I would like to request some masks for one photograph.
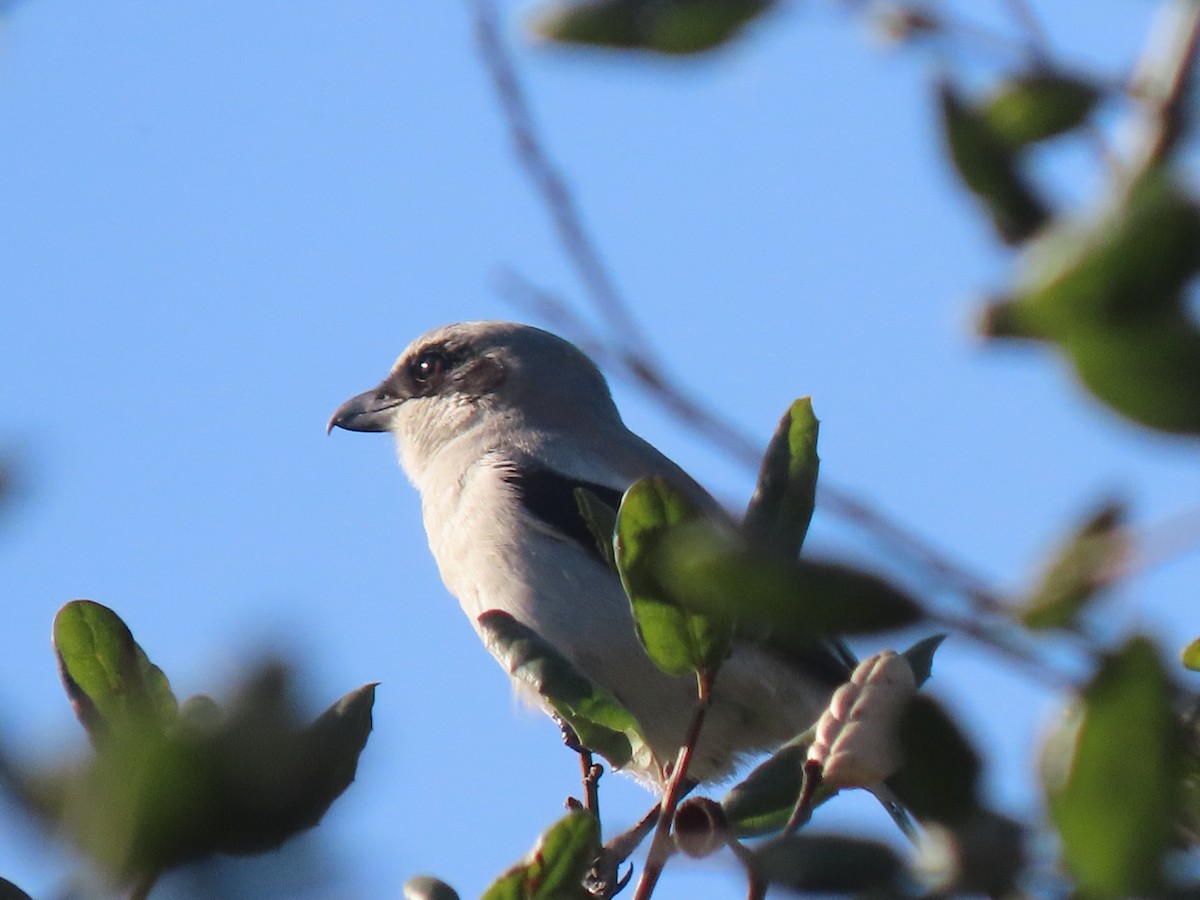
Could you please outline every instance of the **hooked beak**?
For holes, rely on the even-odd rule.
[[[403,402],[402,398],[390,396],[376,388],[353,397],[337,408],[327,424],[327,435],[335,427],[358,432],[382,432],[390,430],[391,411]]]

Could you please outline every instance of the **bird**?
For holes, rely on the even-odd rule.
[[[664,478],[714,521],[733,521],[711,495],[665,455],[625,426],[601,369],[573,343],[532,325],[497,320],[445,324],[410,343],[378,386],[348,399],[333,414],[326,429],[392,434],[401,466],[420,494],[424,529],[442,579],[482,639],[480,615],[498,609],[535,632],[590,680],[610,694],[634,716],[654,758],[630,762],[623,771],[661,793],[696,709],[696,678],[666,674],[653,663],[638,640],[629,601],[617,574],[607,565],[578,506],[575,491],[581,486],[616,509],[624,492],[639,478]],[[720,669],[688,774],[699,783],[725,781],[745,759],[777,747],[813,725],[835,689],[849,678],[854,660],[834,645],[814,643],[811,654],[784,653],[753,639],[741,638]],[[514,678],[519,696],[553,714],[528,684]]]

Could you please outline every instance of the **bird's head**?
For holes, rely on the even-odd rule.
[[[451,324],[434,330],[415,340],[399,357],[389,374],[377,387],[349,399],[336,410],[327,425],[353,431],[394,433],[406,469],[414,479],[443,447],[477,429],[484,429],[486,441],[501,447],[506,441],[536,440],[538,435],[586,432],[589,427],[621,422],[604,377],[594,363],[573,344],[538,328],[516,323],[486,321]]]

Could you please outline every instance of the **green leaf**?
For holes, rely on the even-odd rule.
[[[1099,98],[1099,91],[1088,82],[1058,73],[1043,72],[1012,80],[1002,85],[983,110],[983,119],[992,131],[1010,146],[1015,148],[1054,137],[1078,127],[1084,122]]]
[[[489,650],[513,676],[529,684],[575,732],[582,745],[604,756],[614,768],[622,768],[632,761],[640,768],[653,766],[654,757],[634,717],[615,698],[593,683],[535,632],[502,611],[492,610],[481,615],[478,620]]]
[[[1075,366],[1079,378],[1095,397],[1130,420],[1154,429],[1171,433],[1200,434],[1200,333],[1181,310],[1140,321],[1107,328],[1081,329],[1065,338],[1063,344]]]
[[[982,327],[987,336],[1029,338],[1057,343],[1073,364],[1081,381],[1096,397],[1126,417],[1151,428],[1178,433],[1200,433],[1200,330],[1185,305],[1186,288],[1200,269],[1200,208],[1166,171],[1151,171],[1130,188],[1115,206],[1094,225],[1062,225],[1039,241],[1027,255],[1019,289],[1010,297],[989,307]]]
[[[1064,222],[1031,245],[1024,257],[1017,292],[1001,308],[1004,314],[994,318],[995,336],[1024,336],[1062,341],[1086,328],[1111,328],[1182,308],[1182,291],[1200,268],[1200,208],[1166,171],[1150,171],[1094,223]]]
[[[706,522],[691,522],[677,527],[661,539],[655,572],[657,585],[689,610],[720,615],[736,609],[739,631],[770,642],[775,648],[802,653],[811,651],[814,640],[838,634],[871,634],[917,623],[923,616],[915,600],[879,576],[839,563],[809,559],[792,561],[772,552],[758,551],[733,537],[722,534]]]
[[[992,128],[983,114],[968,105],[947,82],[938,86],[943,128],[952,159],[963,182],[987,209],[1000,236],[1008,244],[1019,244],[1029,239],[1044,226],[1049,218],[1048,210],[1024,178],[1013,150]]]
[[[1196,638],[1181,652],[1181,662],[1184,667],[1193,671],[1200,671],[1200,638]]]
[[[122,620],[110,609],[92,601],[80,600],[66,604],[55,617],[53,639],[62,681],[78,717],[94,741],[114,729],[149,721],[165,725],[175,718],[177,702],[162,671],[151,663]]]
[[[603,559],[615,573],[617,569],[614,546],[614,536],[616,528],[617,512],[594,493],[585,488],[575,488],[574,494],[579,511],[597,544],[598,549]]]
[[[530,23],[532,31],[541,38],[561,43],[648,50],[666,54],[692,54],[710,50],[730,41],[744,25],[771,6],[769,0],[584,0],[584,2],[561,2],[548,5],[537,11]]]
[[[798,892],[829,895],[862,894],[896,897],[904,895],[901,878],[904,868],[897,854],[882,843],[833,835],[794,835],[770,841],[752,853],[752,869],[759,878]]]
[[[812,411],[811,399],[806,397],[795,401],[782,419],[767,449],[760,471],[756,488],[745,515],[744,527],[752,541],[761,541],[789,557],[798,556],[814,512],[819,462],[817,447],[819,424]]]
[[[903,761],[902,767],[889,783],[917,818],[954,826],[966,820],[979,809],[978,793],[981,764],[977,752],[947,713],[931,698],[919,695],[911,701],[900,723],[899,736]]]
[[[815,735],[815,729],[811,728],[784,745],[751,771],[744,780],[733,787],[720,802],[730,829],[737,837],[751,837],[778,831],[787,821],[795,805],[802,786],[804,764]]]
[[[669,674],[682,675],[718,666],[729,654],[733,633],[733,618],[730,604],[712,603],[702,610],[693,606],[686,594],[664,587],[661,549],[665,541],[685,524],[702,521],[702,515],[684,493],[661,478],[644,478],[634,483],[623,497],[617,520],[616,558],[623,585],[630,600],[638,635],[648,654],[658,667]]]
[[[591,894],[583,887],[583,880],[594,864],[600,852],[600,829],[598,820],[590,811],[576,810],[567,814],[546,832],[526,859],[494,882],[484,894],[481,900],[591,900]]]
[[[116,880],[132,880],[217,853],[247,854],[272,850],[292,836],[316,824],[333,801],[353,779],[359,753],[369,734],[373,684],[349,693],[308,727],[299,723],[282,668],[271,665],[248,680],[220,717],[200,723],[180,722],[167,730],[145,718],[111,730],[85,765],[22,779],[29,803],[51,821]]]
[[[901,654],[909,664],[913,671],[914,679],[919,689],[932,675],[932,665],[935,652],[946,638],[946,634],[935,634],[919,641]]]
[[[459,895],[450,885],[436,878],[429,876],[415,876],[404,883],[403,891],[405,900],[460,900]]]
[[[1078,616],[1113,579],[1125,560],[1128,547],[1121,531],[1125,517],[1124,504],[1108,502],[1092,514],[1072,533],[1055,554],[1042,577],[1020,609],[1020,620],[1029,629],[1068,628],[1074,624]]]
[[[1082,892],[1091,898],[1157,894],[1163,858],[1172,844],[1174,815],[1178,807],[1182,761],[1180,734],[1172,707],[1170,685],[1154,644],[1144,637],[1134,637],[1105,661],[1083,693],[1081,715],[1068,768],[1051,759],[1045,775],[1051,817],[1061,835],[1064,857]]]

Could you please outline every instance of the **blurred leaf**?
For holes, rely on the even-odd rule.
[[[1014,148],[1045,140],[1072,130],[1084,122],[1099,98],[1099,91],[1088,82],[1061,74],[1043,72],[1012,80],[1002,85],[983,110],[983,118],[992,132]]]
[[[533,32],[540,37],[557,42],[654,51],[667,54],[692,54],[712,49],[731,40],[744,25],[772,5],[768,0],[583,0],[583,2],[558,2],[543,7],[536,12],[530,24]]]
[[[1168,172],[1151,171],[1130,188],[1122,198],[1095,223],[1066,222],[1041,237],[1025,254],[1019,286],[1013,297],[993,312],[991,336],[1019,336],[1061,341],[1087,327],[1107,329],[1180,309],[1183,289],[1200,268],[1200,209]]]
[[[584,488],[575,488],[574,493],[579,511],[596,542],[601,556],[611,569],[616,573],[617,569],[614,547],[614,536],[617,518],[617,512],[594,493]]]
[[[405,883],[403,889],[405,900],[460,900],[459,895],[450,885],[436,878],[429,876],[414,876]]]
[[[952,159],[963,182],[987,209],[1000,236],[1008,244],[1019,244],[1031,238],[1048,220],[1049,214],[1043,203],[1026,182],[1019,168],[1017,157],[1005,141],[995,133],[983,114],[968,105],[948,83],[943,82],[939,88],[943,129]]]
[[[690,522],[673,529],[661,539],[655,573],[658,585],[690,610],[720,614],[736,611],[739,631],[766,638],[778,648],[810,653],[814,640],[834,634],[870,634],[910,625],[922,620],[921,610],[912,598],[877,575],[839,563],[814,560],[789,560],[774,553],[757,551],[731,535],[723,534],[705,522]]]
[[[744,527],[752,541],[761,540],[788,557],[798,556],[813,515],[819,465],[817,446],[819,424],[812,411],[811,399],[806,397],[795,401],[782,419],[767,449],[760,471],[756,488],[745,515]]]
[[[1039,581],[1020,610],[1020,620],[1029,629],[1068,628],[1074,624],[1077,617],[1112,579],[1126,558],[1127,544],[1121,531],[1126,512],[1123,504],[1108,502],[1092,514],[1075,530],[1058,550]]]
[[[33,900],[28,895],[14,884],[6,879],[0,878],[0,900]]]
[[[353,779],[358,757],[370,731],[373,684],[346,695],[308,727],[299,724],[281,670],[272,666],[248,681],[222,716],[201,726],[185,724],[165,730],[152,720],[134,720],[110,732],[90,761],[79,767],[20,774],[21,796],[115,878],[132,879],[217,853],[246,854],[274,849],[289,837],[316,824],[333,801]]]
[[[867,893],[891,897],[907,896],[902,879],[903,865],[893,850],[878,842],[832,835],[794,835],[771,840],[752,853],[752,868],[760,878],[796,891],[817,894],[848,894]]]
[[[902,767],[889,783],[917,818],[954,826],[968,818],[979,808],[978,787],[981,764],[977,752],[947,713],[931,698],[919,695],[911,701],[898,729],[903,761]]]
[[[575,732],[582,745],[604,756],[614,768],[621,768],[633,761],[640,767],[651,767],[654,757],[635,719],[615,698],[593,683],[538,635],[505,612],[493,610],[481,615],[478,620],[489,650],[513,676],[529,684]]]
[[[1200,433],[1200,332],[1185,306],[1185,289],[1200,268],[1200,208],[1167,172],[1152,171],[1134,184],[1112,211],[1093,226],[1064,225],[1047,235],[1027,255],[1021,286],[1012,297],[992,305],[985,314],[984,333],[993,337],[1022,337],[1055,342],[1066,352],[1080,378],[1095,396],[1131,420],[1162,431]]]
[[[1075,876],[1080,890],[1090,898],[1156,894],[1162,860],[1171,844],[1181,770],[1180,735],[1171,704],[1169,683],[1153,642],[1137,636],[1105,660],[1082,696],[1082,712],[1071,764],[1064,777],[1057,769],[1046,774],[1050,814],[1061,836],[1065,861]]]
[[[1194,671],[1200,671],[1200,638],[1192,641],[1181,653],[1181,661],[1183,666],[1188,669]]]
[[[726,794],[720,802],[730,829],[738,837],[750,837],[777,831],[786,823],[795,805],[802,786],[804,764],[810,747],[815,737],[815,729],[811,728],[783,746],[755,768]]]
[[[80,600],[66,604],[55,617],[53,639],[62,681],[78,717],[93,740],[116,728],[149,721],[164,725],[175,719],[177,703],[164,672],[151,663],[119,616],[110,609],[92,601]]]
[[[512,869],[492,884],[481,900],[591,900],[592,895],[584,888],[583,881],[600,853],[600,829],[598,820],[590,811],[576,810],[563,817],[543,835],[525,861]]]
[[[1023,829],[1017,822],[986,809],[979,809],[956,825],[952,834],[956,872],[952,887],[954,896],[1018,897],[1022,895],[1017,884],[1025,873],[1026,858]]]
[[[1109,329],[1081,330],[1065,339],[1064,344],[1084,385],[1100,400],[1125,417],[1148,427],[1166,432],[1200,434],[1200,333],[1182,313],[1171,313]]]
[[[731,598],[709,605],[702,610],[685,601],[686,593],[664,587],[662,553],[664,541],[684,524],[701,520],[701,515],[685,494],[661,478],[645,478],[636,482],[627,490],[618,513],[616,547],[616,558],[623,585],[630,600],[639,637],[648,654],[658,667],[669,674],[682,675],[711,668],[721,663],[729,654],[733,631]]]
[[[932,676],[932,665],[935,652],[946,638],[946,634],[935,634],[919,641],[901,654],[911,667],[917,687],[919,688]]]

